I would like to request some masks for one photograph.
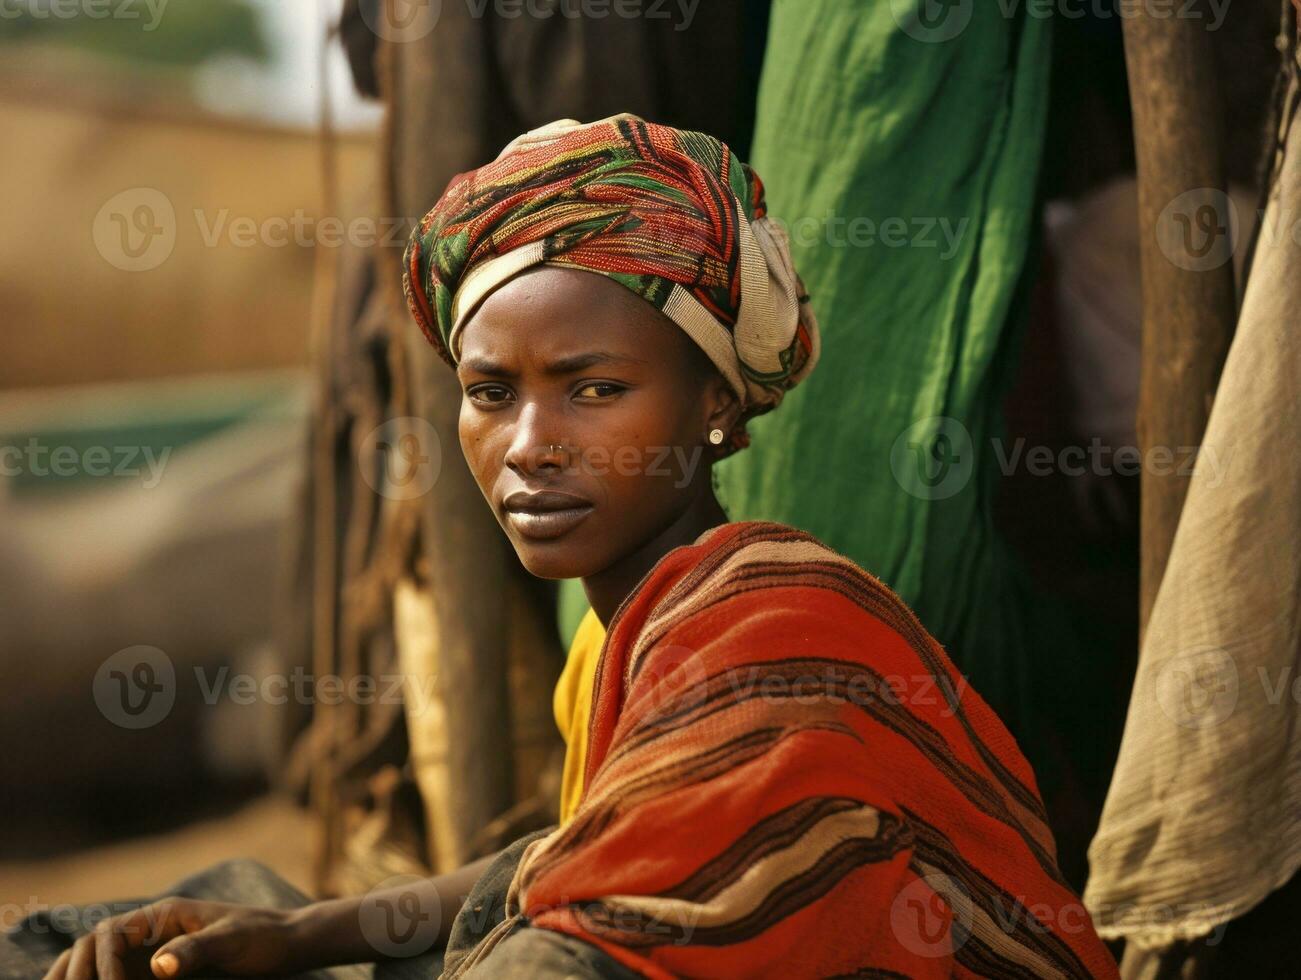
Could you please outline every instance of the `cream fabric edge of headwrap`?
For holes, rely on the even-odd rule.
[[[453,326],[448,339],[448,348],[454,360],[459,363],[461,334],[466,322],[476,309],[493,291],[515,275],[532,266],[542,263],[545,256],[545,241],[539,241],[482,261],[467,277],[453,296],[452,309]]]
[[[734,331],[736,357],[759,374],[777,374],[783,368],[778,354],[789,348],[798,327],[800,313],[794,274],[784,259],[774,233],[775,228],[766,217],[749,223],[738,201],[741,289],[741,299]],[[765,334],[761,327],[765,322],[790,326],[779,334],[775,345],[772,333]],[[774,260],[781,262],[783,269],[773,269]]]
[[[749,403],[749,396],[731,336],[727,330],[689,291],[679,284],[675,284],[662,311],[688,334],[704,351],[733,389],[744,406]]]
[[[572,118],[561,118],[553,121],[519,135],[503,147],[496,159],[499,160],[518,149],[548,144],[576,128],[581,128],[584,124]]]
[[[561,118],[526,132],[516,137],[501,150],[496,159],[499,160],[514,151],[525,148],[532,149],[554,142],[575,129],[586,129],[627,119],[642,119],[633,113],[621,112],[586,124],[571,118]]]

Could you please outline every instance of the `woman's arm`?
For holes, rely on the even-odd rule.
[[[382,892],[318,902],[288,913],[289,969],[294,972],[350,963],[370,962],[391,957],[391,952],[376,944],[368,929],[363,904],[398,910],[406,917],[413,913],[437,916],[437,930],[432,942],[424,948],[412,947],[407,955],[418,955],[446,945],[455,916],[477,880],[496,855],[490,855],[450,873],[395,887]]]

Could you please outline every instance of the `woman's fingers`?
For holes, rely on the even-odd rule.
[[[174,900],[164,900],[119,916],[99,921],[92,932],[77,939],[72,947],[59,955],[43,980],[126,980],[125,956],[129,951],[175,937],[182,931],[181,914],[182,910]]]
[[[204,953],[204,944],[203,932],[192,935],[173,940],[155,953],[150,962],[151,969],[155,976],[167,980],[188,975],[208,963]]]
[[[182,967],[179,958],[173,950],[164,950],[155,954],[150,963],[151,970],[156,977],[163,978],[173,978],[181,975]]]
[[[95,974],[95,934],[91,933],[77,939],[73,945],[67,971],[67,980],[94,980]]]
[[[175,980],[212,967],[242,975],[275,974],[286,961],[288,944],[284,914],[279,911],[170,898],[97,923],[92,933],[81,937],[57,959],[43,980],[127,980],[128,974],[135,977],[148,959],[148,968],[159,980]]]
[[[95,939],[95,962],[98,980],[126,980],[122,957],[127,947],[127,940],[117,918],[101,921],[97,926],[94,933]]]
[[[218,923],[173,939],[156,951],[149,963],[155,976],[167,980],[190,975],[197,971],[222,962],[221,945],[232,936],[232,932],[228,924]]]
[[[68,968],[72,954],[71,948],[62,952],[56,959],[49,970],[41,980],[66,980]]]

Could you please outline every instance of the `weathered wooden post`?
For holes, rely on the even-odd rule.
[[[1144,462],[1141,480],[1140,638],[1163,574],[1190,478],[1176,466],[1153,466],[1166,454],[1200,444],[1232,332],[1235,313],[1232,255],[1236,232],[1225,187],[1221,147],[1219,98],[1213,73],[1209,38],[1203,19],[1155,16],[1152,6],[1133,0],[1121,0],[1126,60],[1132,104],[1137,163],[1142,287],[1142,356],[1137,431]]]
[[[1203,19],[1154,15],[1153,6],[1134,0],[1119,0],[1126,13],[1123,28],[1136,150],[1142,302],[1142,344],[1137,434],[1143,458],[1140,519],[1140,645],[1164,573],[1191,476],[1173,463],[1186,448],[1200,445],[1230,341],[1235,315],[1232,255],[1237,231],[1226,189],[1222,158],[1219,96],[1213,72],[1210,41]],[[1203,974],[1203,946],[1180,947],[1160,953],[1127,947],[1120,969],[1126,980],[1164,976],[1196,977]]]

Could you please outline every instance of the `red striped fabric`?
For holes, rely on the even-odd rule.
[[[619,609],[608,630],[595,686],[585,795],[572,822],[530,847],[515,878],[515,898],[532,925],[578,935],[648,977],[1054,977],[1115,977],[1116,969],[1078,898],[1062,880],[1032,772],[1011,736],[899,599],[883,584],[806,533],[779,524],[745,521],[721,526],[663,558]]]

